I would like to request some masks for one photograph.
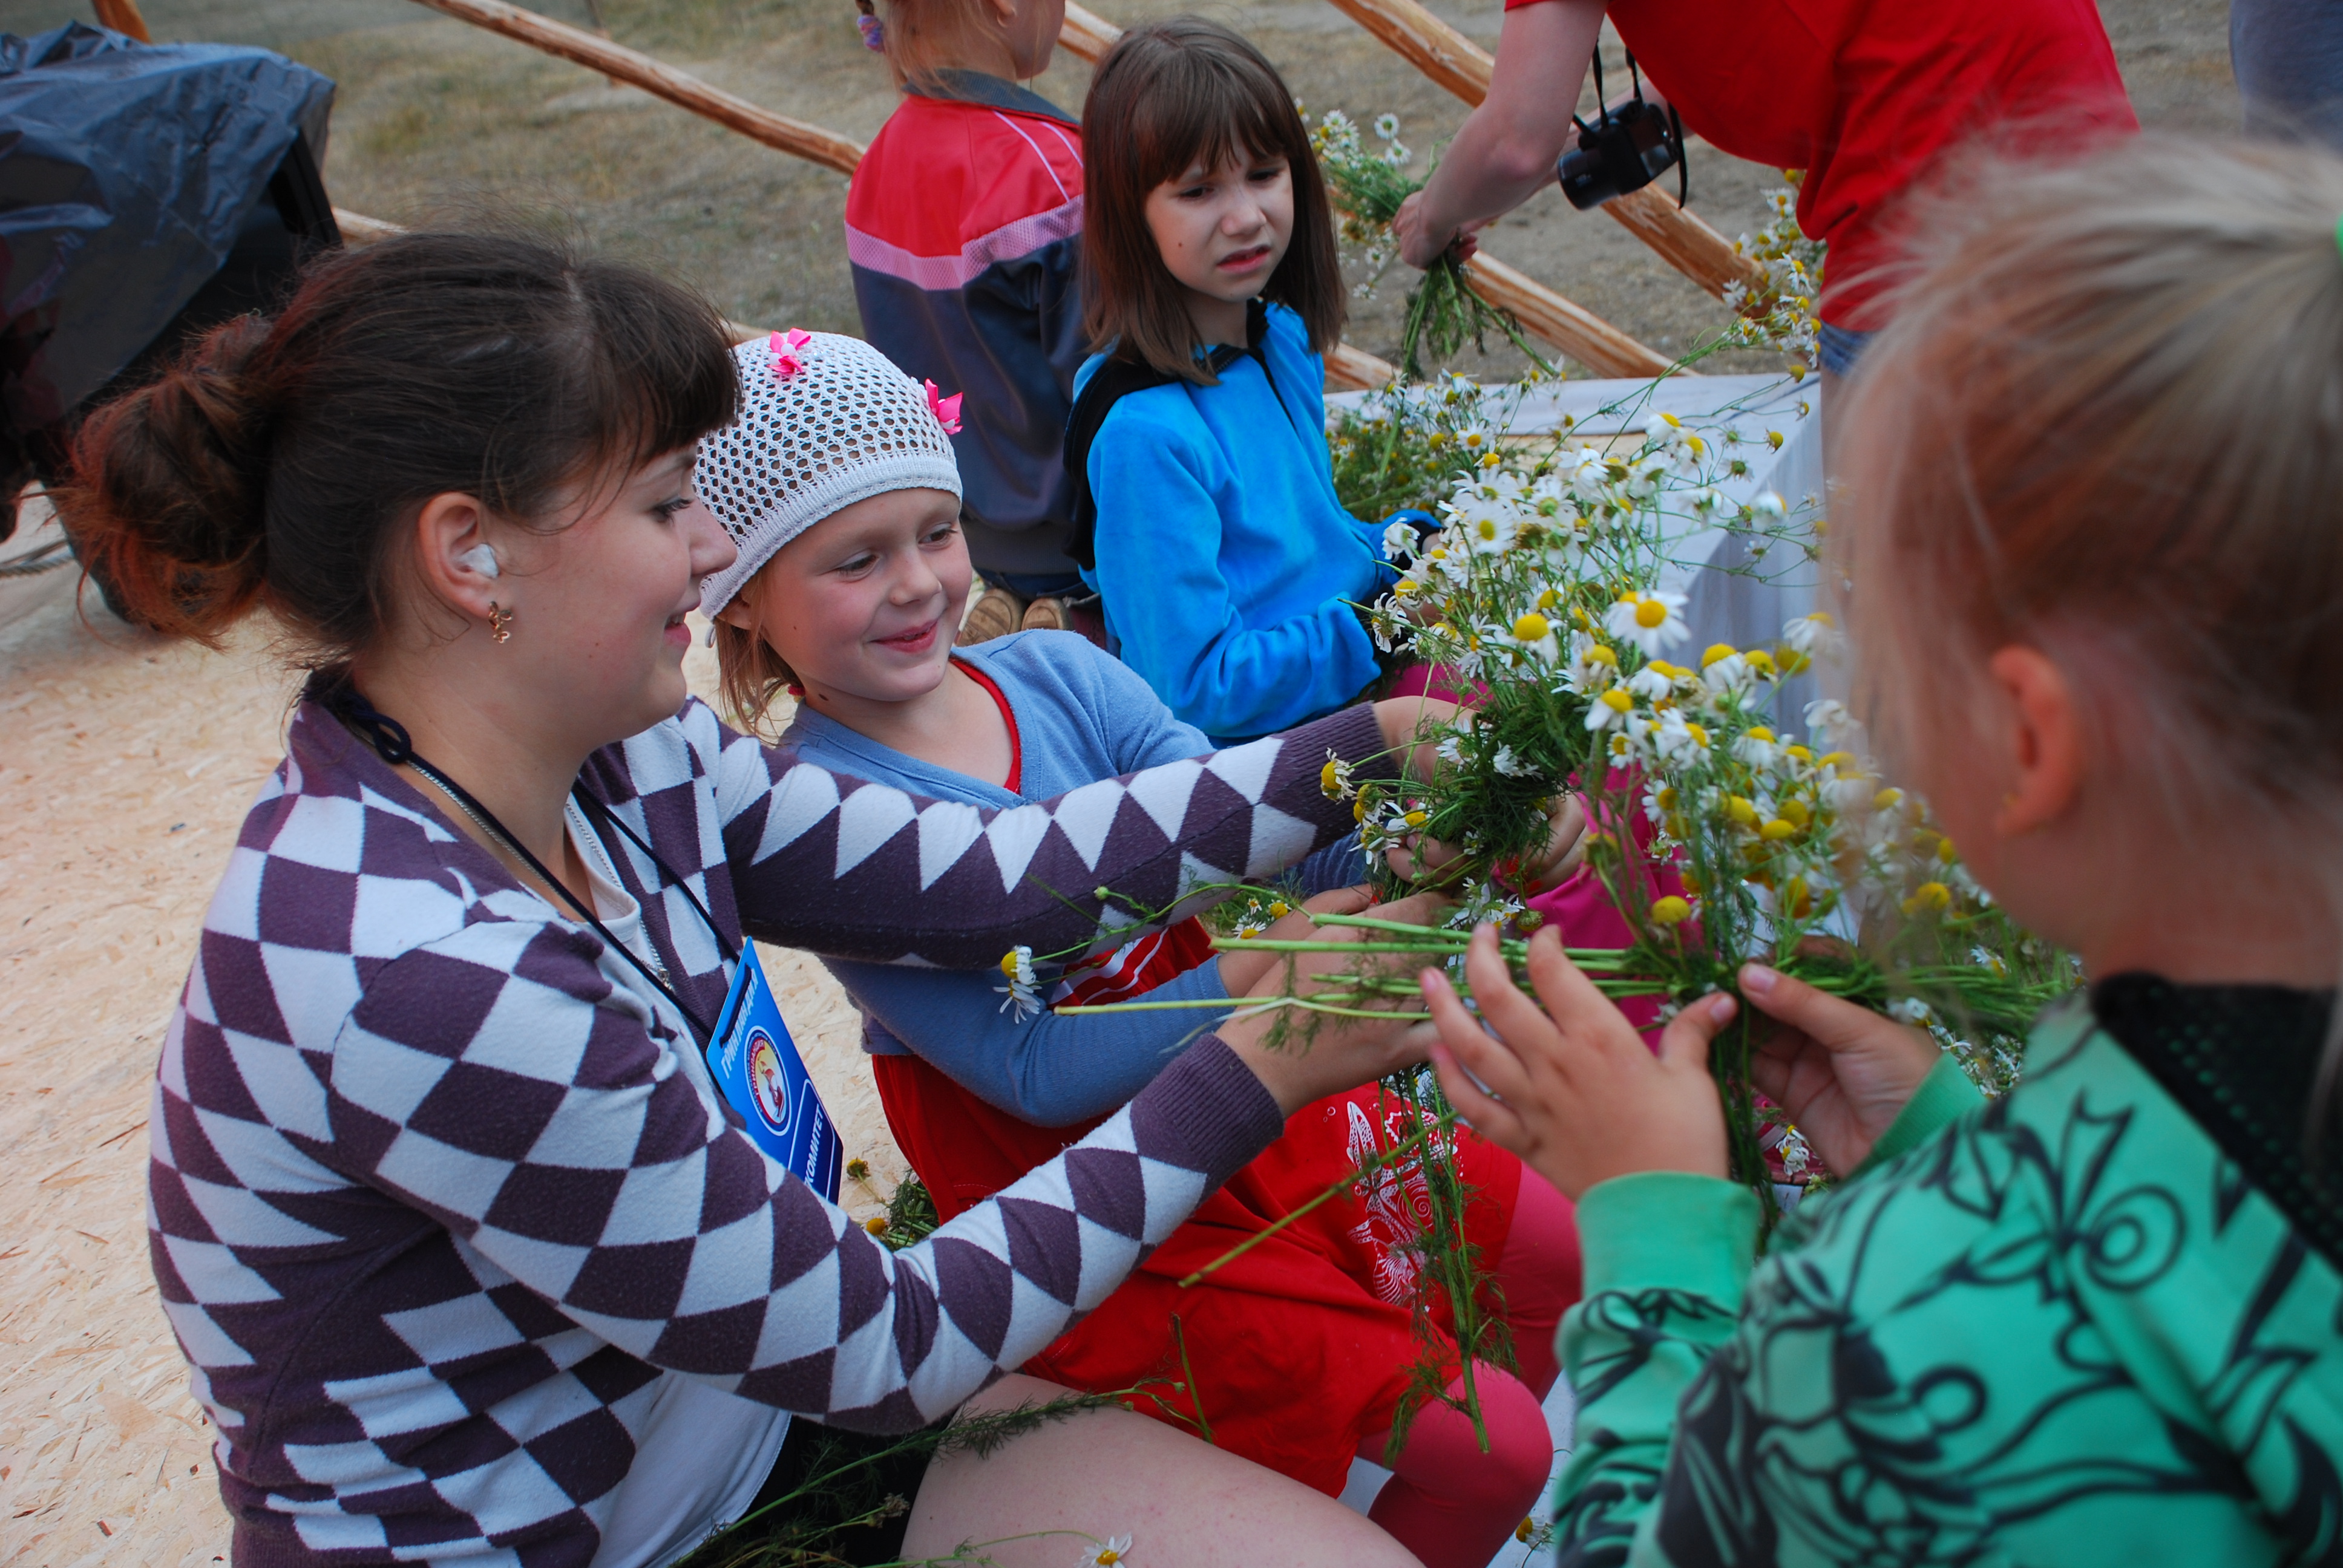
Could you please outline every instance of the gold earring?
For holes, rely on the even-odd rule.
[[[510,624],[514,613],[501,608],[492,600],[489,608],[490,637],[493,642],[500,646],[510,639]]]

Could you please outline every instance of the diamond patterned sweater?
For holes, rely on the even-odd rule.
[[[1081,1144],[911,1250],[893,1253],[769,1160],[677,1068],[693,1043],[605,973],[601,940],[528,890],[333,718],[305,703],[293,719],[286,759],[243,826],[165,1045],[151,1121],[149,1243],[164,1303],[219,1436],[215,1449],[240,1564],[414,1562],[588,1565],[638,1456],[635,1436],[667,1382],[684,1378],[840,1426],[893,1432],[931,1422],[1093,1308],[1198,1201],[1282,1131],[1276,1104],[1224,1045],[1206,1040]],[[1273,872],[1350,829],[1350,810],[1317,788],[1327,749],[1363,762],[1383,749],[1371,714],[1355,709],[1289,734],[1004,810],[932,801],[831,774],[729,731],[701,704],[589,759],[584,783],[688,879],[725,931],[859,959],[980,967],[1021,940],[1041,950],[1129,940],[1094,888],[1160,907],[1199,882]],[[639,851],[607,846],[679,990],[712,1018],[729,977],[707,928]]]

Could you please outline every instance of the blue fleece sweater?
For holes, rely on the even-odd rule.
[[[1098,511],[1095,568],[1084,576],[1100,592],[1121,655],[1180,719],[1222,744],[1284,729],[1352,702],[1378,674],[1373,645],[1353,611],[1389,580],[1376,528],[1351,516],[1335,497],[1323,427],[1324,367],[1292,310],[1272,305],[1253,355],[1237,355],[1212,387],[1180,382],[1128,394],[1116,403],[1095,434],[1086,472]],[[1094,355],[1076,373],[1076,397],[1106,357]]]
[[[1039,1126],[1063,1126],[1112,1111],[1153,1079],[1217,1014],[1207,1009],[1062,1019],[1046,1010],[1023,1020],[1003,1006],[1000,974],[825,960],[864,1014],[866,1050],[877,1054],[916,1053],[986,1101]],[[997,808],[1053,796],[1094,781],[1212,750],[1201,732],[1178,721],[1130,670],[1076,634],[1036,630],[963,648],[956,654],[996,682],[1016,717],[1021,756],[1021,794],[905,755],[802,706],[783,740],[809,760],[944,799]],[[1329,847],[1296,868],[1302,887],[1312,892],[1363,880],[1368,868],[1353,839]],[[1156,998],[1227,999],[1216,962],[1207,962],[1150,993]],[[1059,965],[1036,965],[1044,996],[1058,979]]]

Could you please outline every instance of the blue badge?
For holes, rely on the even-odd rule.
[[[743,1120],[748,1136],[765,1152],[831,1202],[837,1201],[843,1165],[843,1145],[793,1044],[752,947],[744,944],[731,988],[705,1055],[714,1081]]]

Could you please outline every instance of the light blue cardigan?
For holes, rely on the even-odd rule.
[[[1114,404],[1095,434],[1086,465],[1096,511],[1096,566],[1083,575],[1100,592],[1121,655],[1180,719],[1223,745],[1290,727],[1353,702],[1379,674],[1373,648],[1354,610],[1393,578],[1381,553],[1380,529],[1350,515],[1336,498],[1323,429],[1324,367],[1291,308],[1271,305],[1252,354],[1228,353],[1216,387],[1178,382],[1127,394]],[[1096,354],[1076,373],[1076,397],[1106,358]]]
[[[865,1016],[865,1049],[875,1054],[916,1053],[990,1104],[1041,1127],[1067,1126],[1117,1108],[1150,1081],[1219,1014],[1208,1008],[1063,1019],[1047,1011],[1023,1019],[1003,1004],[998,971],[956,971],[825,960]],[[906,756],[803,706],[783,738],[804,759],[935,798],[1005,808],[1213,749],[1201,732],[1178,721],[1130,670],[1076,634],[1035,630],[971,646],[955,654],[995,681],[1016,716],[1021,742],[1022,794]],[[1353,839],[1322,850],[1294,869],[1304,889],[1313,892],[1363,880],[1367,865]],[[1228,997],[1215,962],[1207,962],[1150,993],[1154,999]],[[1044,997],[1057,979],[1058,967],[1038,965]]]

